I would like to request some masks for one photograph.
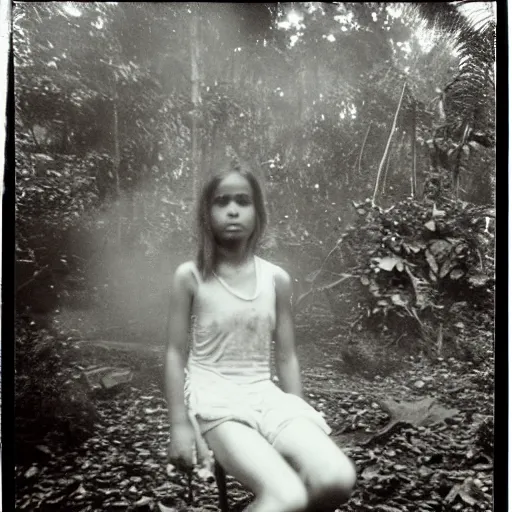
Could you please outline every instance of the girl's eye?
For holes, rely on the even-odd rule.
[[[251,197],[247,194],[237,194],[233,196],[227,195],[221,195],[214,198],[213,204],[220,207],[224,207],[228,206],[231,201],[235,201],[237,205],[242,206],[249,206],[252,202]]]
[[[252,202],[250,196],[246,194],[239,194],[235,196],[235,200],[239,206],[247,206],[251,204]]]
[[[214,198],[214,204],[218,206],[224,207],[228,205],[231,199],[229,195],[221,195],[223,196],[218,196]]]

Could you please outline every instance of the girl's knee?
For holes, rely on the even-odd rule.
[[[280,482],[280,485],[271,490],[265,490],[258,500],[262,505],[261,510],[270,510],[278,512],[302,512],[306,510],[308,503],[308,494],[306,488],[299,479],[295,482]]]
[[[326,465],[325,470],[321,473],[317,474],[311,484],[311,500],[317,502],[325,503],[327,509],[331,506],[335,508],[339,505],[348,501],[351,497],[356,480],[356,470],[352,461],[345,456],[335,465]]]

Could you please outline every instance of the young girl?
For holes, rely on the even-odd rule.
[[[320,414],[304,401],[295,346],[291,305],[292,287],[290,276],[281,268],[255,255],[255,249],[265,227],[267,218],[262,190],[253,174],[232,163],[227,169],[212,178],[203,189],[199,202],[198,219],[200,231],[197,260],[180,264],[172,280],[166,358],[166,388],[171,429],[169,452],[171,462],[182,469],[191,469],[195,460],[196,430],[200,432],[223,468],[254,493],[255,499],[246,510],[268,512],[287,512],[309,510],[333,510],[350,497],[356,478],[353,464],[328,436],[330,429]],[[279,387],[272,382],[270,371],[270,352],[274,340]]]

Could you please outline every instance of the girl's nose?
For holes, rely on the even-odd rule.
[[[228,208],[228,212],[227,212],[230,217],[238,216],[238,209],[236,205],[237,204],[231,203]]]

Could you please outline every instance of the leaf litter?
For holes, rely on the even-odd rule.
[[[374,376],[371,380],[345,373],[337,366],[323,364],[335,355],[335,344],[320,341],[313,345],[299,345],[305,394],[311,405],[322,411],[333,430],[333,438],[355,462],[359,476],[352,499],[341,509],[348,511],[415,511],[454,510],[467,511],[492,509],[492,385],[482,386],[484,379],[493,380],[492,369],[441,357],[432,363],[413,358],[392,376]],[[48,443],[39,445],[39,450],[49,457],[45,461],[16,467],[16,510],[61,510],[82,512],[100,510],[167,511],[219,510],[217,486],[211,473],[199,467],[190,478],[177,470],[167,462],[168,422],[159,369],[147,365],[144,375],[134,379],[131,387],[108,400],[98,400],[97,407],[102,420],[95,434],[75,450]],[[252,495],[229,475],[227,481],[230,510],[241,510],[252,500]],[[105,359],[103,365],[116,364]],[[426,386],[416,386],[421,380]]]

